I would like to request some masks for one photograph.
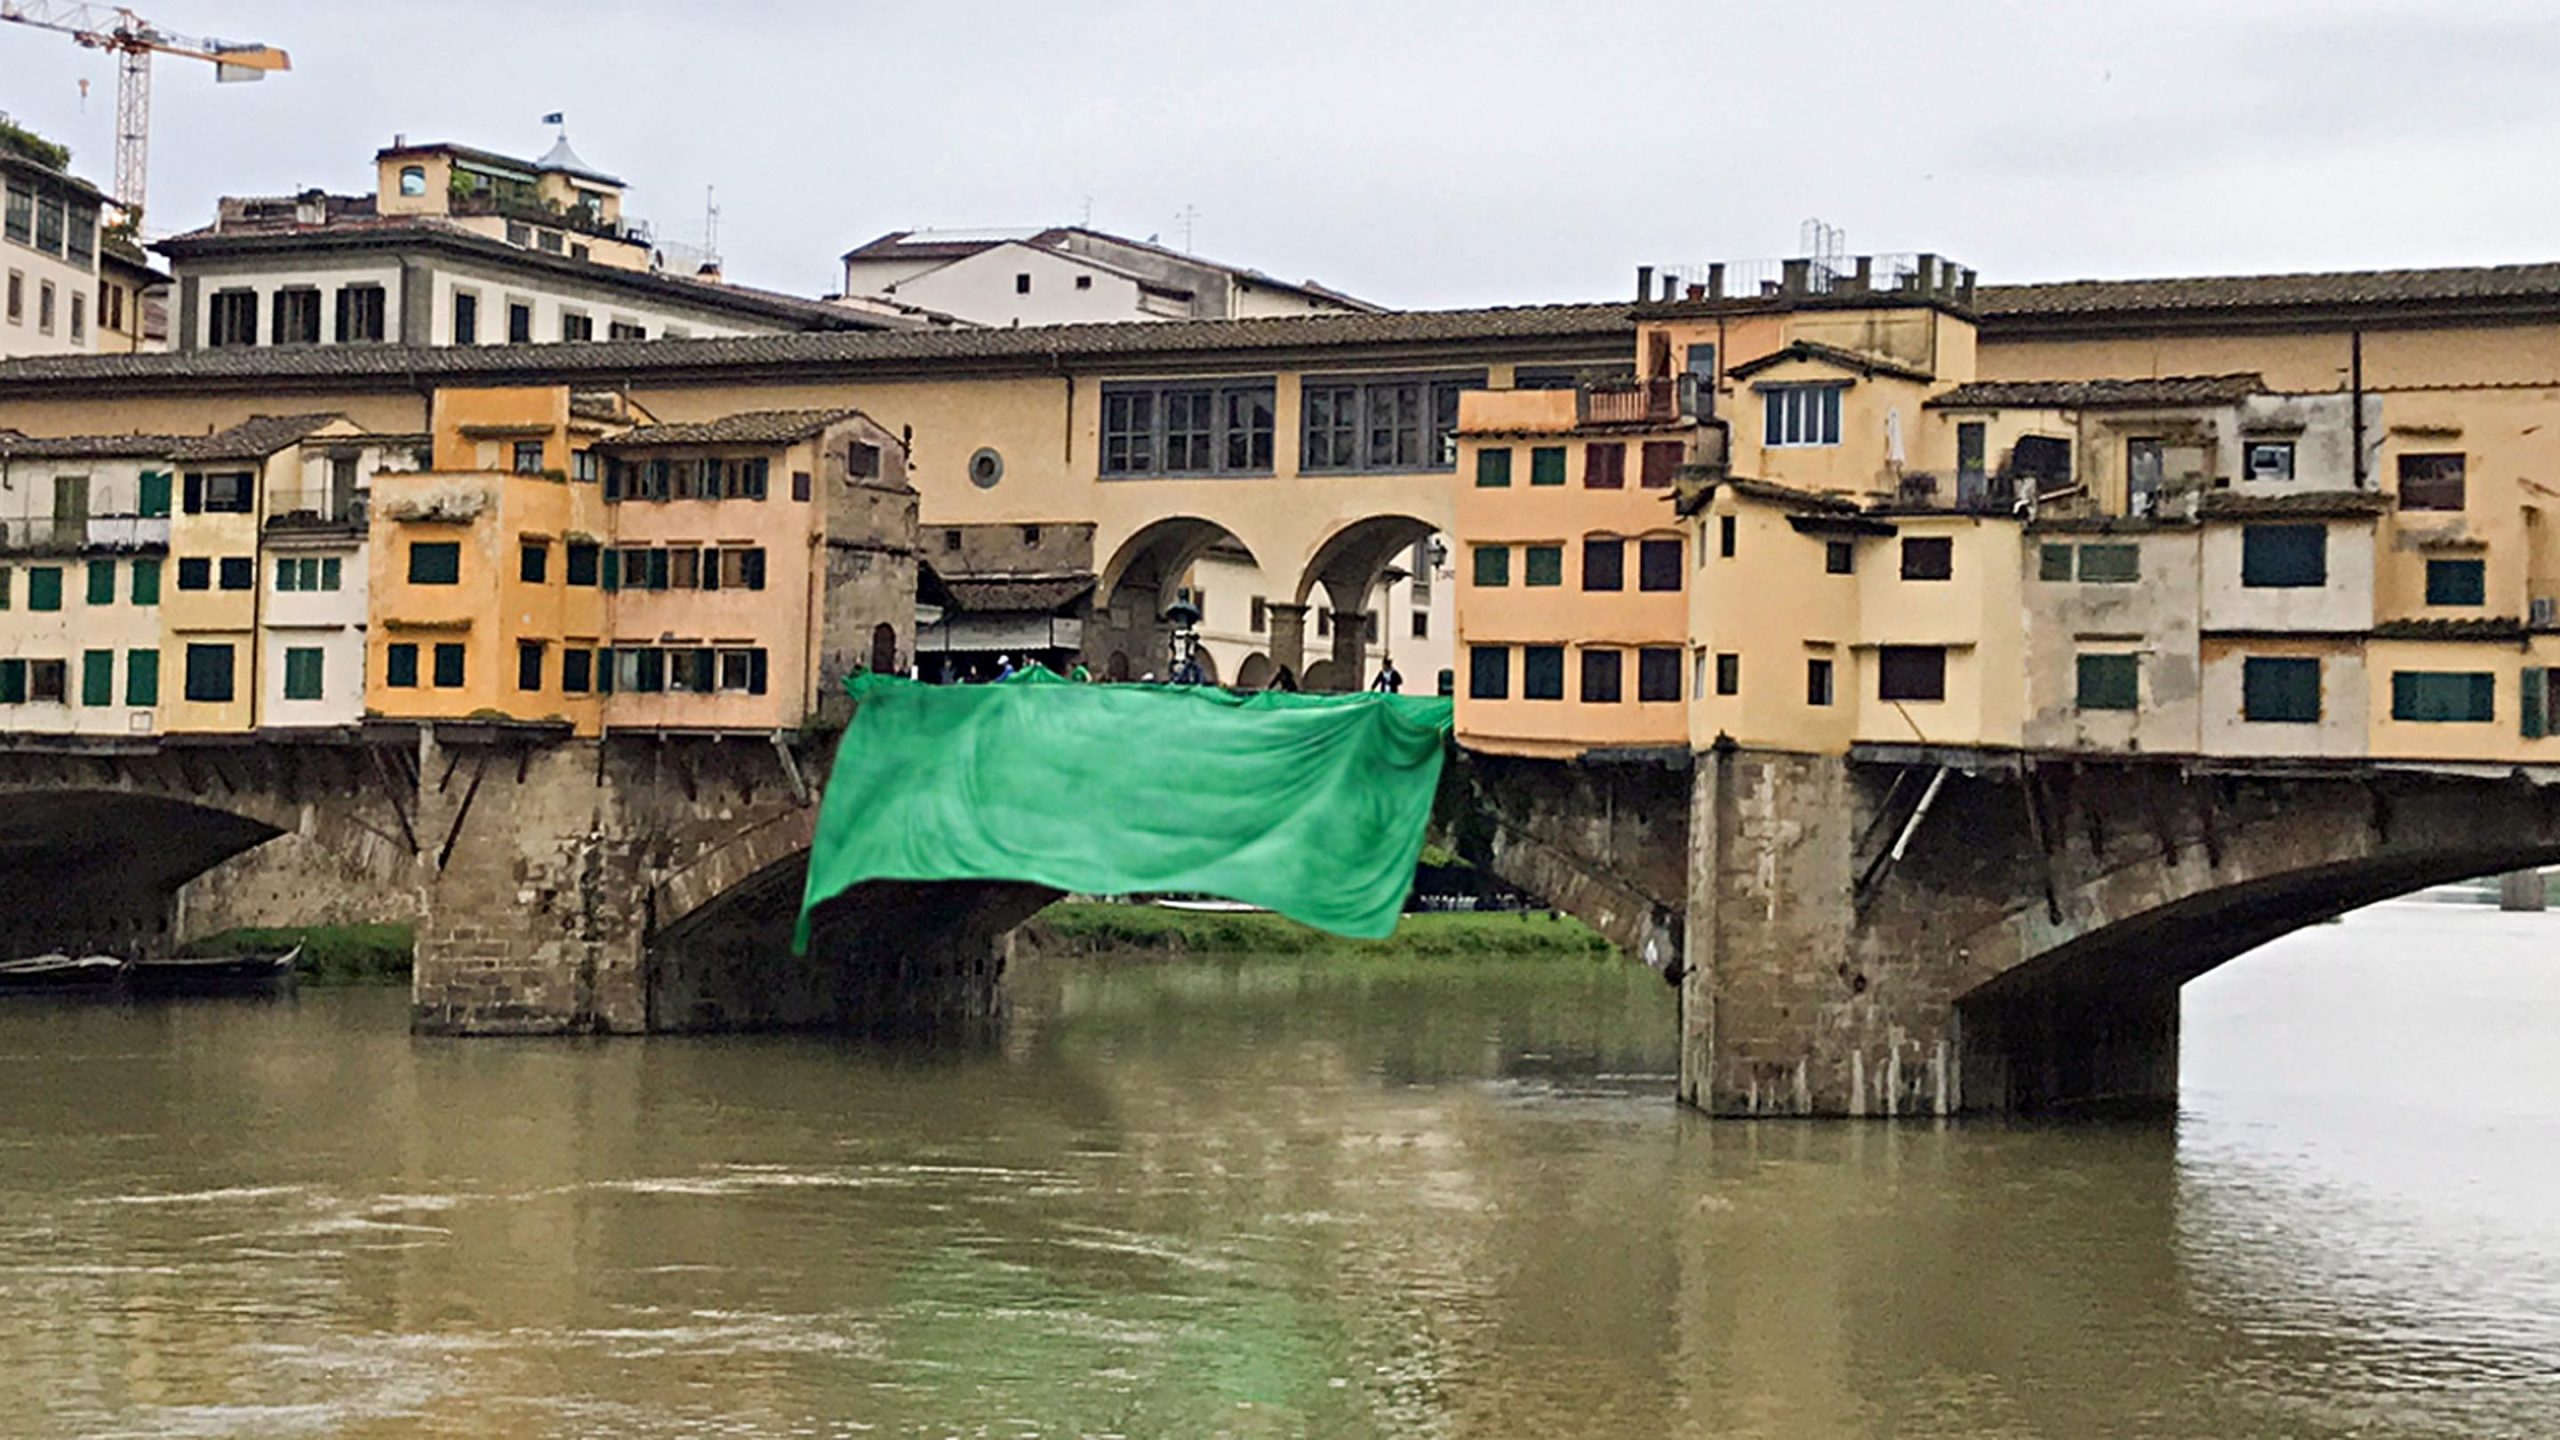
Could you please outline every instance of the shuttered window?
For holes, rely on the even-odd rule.
[[[2249,525],[2243,530],[2242,582],[2245,588],[2297,588],[2318,587],[2326,584],[2325,553],[2326,529],[2321,525]]]
[[[2485,565],[2481,559],[2431,559],[2426,562],[2426,604],[2433,606],[2482,606],[2485,602]]]
[[[2303,657],[2249,657],[2243,661],[2243,720],[2260,723],[2316,723],[2321,714],[2321,679],[2318,659]]]
[[[2084,711],[2132,711],[2138,707],[2138,659],[2134,654],[2085,654],[2077,657],[2077,707]]]
[[[1474,645],[1469,650],[1470,679],[1469,698],[1485,700],[1507,699],[1509,694],[1510,647],[1497,645]]]
[[[2487,672],[2403,672],[2392,675],[2392,715],[2395,720],[2422,723],[2480,723],[2494,720],[2495,675]]]

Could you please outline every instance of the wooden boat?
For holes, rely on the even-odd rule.
[[[75,957],[58,952],[0,963],[0,991],[51,991],[114,988],[122,979],[128,963],[117,957],[98,955]]]
[[[137,995],[174,994],[254,993],[277,988],[291,981],[301,946],[286,951],[220,956],[177,956],[134,961],[124,975],[129,989]]]

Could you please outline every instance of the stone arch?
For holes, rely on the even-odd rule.
[[[897,674],[902,672],[897,653],[897,640],[895,627],[886,621],[873,626],[869,652],[869,667],[874,674]]]
[[[1147,672],[1169,674],[1172,627],[1163,618],[1184,575],[1213,548],[1232,547],[1259,569],[1261,561],[1241,538],[1218,522],[1196,516],[1173,516],[1153,521],[1135,532],[1116,549],[1100,570],[1085,646],[1089,650],[1126,656],[1124,677]]]
[[[1278,670],[1267,654],[1257,651],[1250,654],[1240,663],[1234,683],[1236,689],[1249,692],[1262,690],[1271,687]]]
[[[1366,682],[1366,646],[1373,637],[1391,642],[1392,618],[1380,614],[1381,636],[1372,637],[1360,619],[1369,610],[1368,599],[1401,554],[1440,531],[1435,523],[1407,514],[1369,516],[1343,525],[1318,544],[1297,579],[1294,597],[1303,606],[1321,585],[1329,601],[1333,617],[1328,659],[1306,663],[1300,675],[1307,690],[1360,690]]]
[[[298,807],[250,794],[175,796],[148,785],[75,783],[59,788],[0,783],[0,960],[47,952],[135,954],[165,949],[175,937],[175,897],[182,886],[213,868],[303,824]]]

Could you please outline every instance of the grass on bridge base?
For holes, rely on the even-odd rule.
[[[1347,940],[1270,913],[1182,911],[1152,905],[1069,901],[1051,905],[1025,926],[1036,948],[1056,953],[1087,954],[1123,949],[1207,953],[1299,953],[1335,951],[1389,958],[1541,953],[1598,957],[1614,953],[1603,937],[1572,918],[1546,912],[1421,912],[1404,914],[1393,937],[1374,941]]]

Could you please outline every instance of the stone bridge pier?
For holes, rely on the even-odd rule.
[[[1462,849],[1662,967],[1681,987],[1680,1098],[1719,1116],[1874,1116],[2158,1109],[2176,1102],[2179,989],[2188,980],[2273,938],[2395,894],[2471,876],[2560,863],[2560,791],[2510,776],[2339,765],[2064,759],[1912,750],[1842,758],[1718,747],[1694,756],[1560,762],[1469,756],[1461,763],[1475,818],[1455,820]]]

